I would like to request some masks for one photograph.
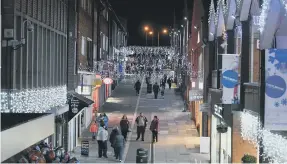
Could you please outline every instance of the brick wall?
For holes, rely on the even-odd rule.
[[[87,63],[88,65],[87,59],[87,55],[83,55],[81,54],[82,46],[82,36],[86,38],[88,37],[91,39],[93,39],[93,33],[92,35],[93,25],[92,27],[93,23],[92,16],[90,15],[80,7],[79,6],[79,10],[78,30],[78,35],[77,42],[78,42],[77,46],[77,50],[79,65],[82,65],[82,68],[84,68],[88,66]]]
[[[245,154],[253,155],[253,156],[257,157],[257,150],[254,146],[254,145],[245,140],[244,141],[242,137],[241,136],[240,121],[240,117],[239,113],[234,113],[233,116],[233,132],[232,137],[233,135],[232,144],[232,163],[241,163],[241,159],[244,155]]]

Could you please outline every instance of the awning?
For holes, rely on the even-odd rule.
[[[69,94],[68,92],[69,104],[69,114],[68,114],[69,116],[68,121],[70,121],[72,119],[86,107],[87,107],[93,104],[95,102],[93,101],[88,98],[86,98],[86,97],[75,92],[70,92]]]
[[[32,113],[1,113],[1,162],[2,162],[15,155],[34,144],[54,134],[55,130],[55,123],[54,125],[55,116],[54,114]]]

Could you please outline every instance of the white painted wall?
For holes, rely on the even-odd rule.
[[[41,117],[26,123],[20,125],[13,128],[11,128],[1,132],[1,162],[7,159],[20,152],[34,144],[54,134],[55,130],[55,126],[54,122],[55,116],[54,114],[49,114],[51,115]]]
[[[93,112],[93,108],[92,105],[88,107],[84,110],[85,114],[85,118],[84,122],[85,124],[85,128],[89,128],[89,126],[92,120],[93,115],[92,110]]]

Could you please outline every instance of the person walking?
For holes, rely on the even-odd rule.
[[[102,122],[100,127],[98,131],[97,137],[98,147],[98,155],[100,159],[103,155],[106,159],[107,157],[107,144],[108,136],[108,132],[105,127],[105,124]]]
[[[142,115],[144,114],[141,113],[140,114],[136,119],[135,122],[136,120],[137,126],[137,139],[136,139],[137,141],[140,137],[141,135],[142,141],[144,141],[144,137],[145,131],[147,124],[148,121],[146,117]]]
[[[139,80],[135,83],[134,87],[136,91],[136,94],[139,95],[140,87],[141,89],[141,84]]]
[[[116,150],[114,144],[115,138],[117,134],[118,136],[119,132],[118,127],[114,127],[110,135],[109,141],[111,144],[111,146],[114,150],[114,155],[116,158]]]
[[[105,127],[108,128],[108,125],[109,119],[108,117],[105,112],[103,115],[103,120],[105,124]]]
[[[154,116],[154,118],[151,123],[150,128],[150,129],[152,132],[152,142],[158,142],[158,136],[159,124],[159,120],[157,116]]]
[[[168,78],[167,82],[169,86],[169,89],[171,89],[171,86],[172,82],[171,78]]]
[[[129,131],[129,126],[130,124],[128,120],[126,115],[123,115],[122,120],[121,118],[120,124],[121,132],[125,140],[127,139],[127,134]]]
[[[157,81],[153,86],[154,97],[156,100],[158,96],[158,92],[160,91],[160,88],[158,84],[157,85]]]
[[[116,137],[115,135],[114,145],[113,143],[115,150],[115,155],[116,159],[117,159],[121,162],[122,162],[123,154],[124,150],[125,140],[123,136],[119,133],[117,133]]]
[[[92,122],[91,126],[90,124],[90,129],[89,129],[92,134],[92,140],[95,140],[96,138],[96,134],[98,130],[98,127],[96,122]]]

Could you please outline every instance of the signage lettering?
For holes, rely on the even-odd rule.
[[[218,105],[214,105],[214,114],[221,118],[222,118],[223,112],[223,107]]]
[[[71,99],[71,103],[72,113],[76,113],[74,114],[78,113],[79,100],[73,97]]]

